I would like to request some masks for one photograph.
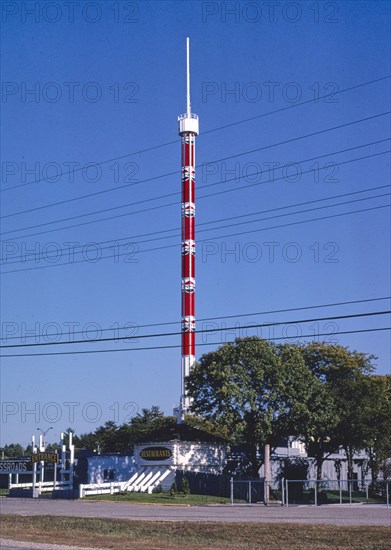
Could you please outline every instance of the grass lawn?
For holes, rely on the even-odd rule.
[[[146,493],[136,493],[118,494],[112,495],[108,494],[100,495],[95,495],[85,498],[85,500],[107,500],[119,502],[142,503],[147,503],[173,505],[189,505],[210,504],[214,503],[223,504],[231,502],[229,498],[209,496],[210,495],[201,495],[191,494],[187,496],[184,496],[180,493],[173,499],[167,491],[162,493],[154,493],[150,494]]]
[[[367,502],[371,504],[376,503],[382,503],[382,504],[386,503],[386,498],[381,496],[373,497],[374,496],[369,496],[367,501],[365,493],[361,492],[357,492],[353,491],[352,494],[352,503],[359,503],[357,502],[367,503]],[[340,503],[340,496],[339,491],[332,491],[328,490],[327,492],[326,490],[327,500],[328,503]],[[342,491],[342,503],[349,503],[349,491]]]
[[[289,504],[315,504],[315,494],[314,490],[304,490],[300,495],[289,494]],[[381,496],[369,496],[367,501],[365,493],[357,491],[353,491],[351,497],[352,503],[364,503],[373,504],[377,503],[384,504],[386,503],[386,498]],[[335,504],[340,502],[340,495],[339,491],[329,490],[323,490],[317,493],[318,504]],[[341,495],[342,497],[342,503],[350,503],[349,491],[342,491]]]
[[[116,520],[92,518],[80,518],[45,516],[18,516],[4,515],[1,519],[1,533],[3,537],[18,540],[107,548],[114,550],[133,550],[144,548],[151,550],[184,550],[202,549],[217,550],[234,550],[267,548],[267,550],[328,550],[332,549],[345,550],[390,550],[389,539],[390,531],[389,527],[367,526],[352,526],[342,527],[322,525],[278,524],[259,524],[204,522],[159,522],[132,520]]]

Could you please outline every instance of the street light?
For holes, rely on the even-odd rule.
[[[46,448],[46,444],[45,440],[46,434],[54,427],[49,427],[48,429],[44,431],[40,428],[37,428],[37,431],[41,431],[43,435],[43,445],[44,451]]]

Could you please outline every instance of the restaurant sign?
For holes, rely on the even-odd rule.
[[[153,461],[166,460],[171,458],[172,454],[171,450],[166,447],[155,446],[157,447],[146,447],[140,451],[140,457],[145,460]]]

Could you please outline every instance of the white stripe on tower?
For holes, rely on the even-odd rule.
[[[182,422],[185,414],[188,410],[190,403],[185,388],[185,378],[189,373],[195,361],[195,138],[199,133],[199,123],[198,116],[191,113],[190,88],[189,37],[187,40],[187,77],[186,81],[187,97],[187,113],[178,117],[179,127],[179,134],[182,139],[182,244],[181,252],[182,256],[182,326],[181,330],[182,336],[181,395],[178,418],[178,422]]]

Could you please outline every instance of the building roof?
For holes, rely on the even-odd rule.
[[[150,433],[138,442],[158,442],[178,440],[182,441],[199,442],[209,442],[220,443],[222,444],[227,442],[227,440],[219,436],[217,436],[203,430],[184,424],[176,424],[171,426],[165,427],[160,430],[158,430],[152,434]]]

